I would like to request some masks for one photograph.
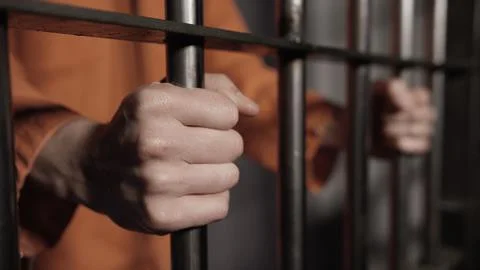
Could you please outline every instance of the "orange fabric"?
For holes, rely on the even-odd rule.
[[[162,45],[137,43],[45,33],[11,30],[10,35],[13,98],[16,115],[15,128],[17,163],[19,171],[19,187],[21,187],[26,175],[41,147],[61,124],[79,114],[104,123],[111,118],[124,96],[140,85],[159,80],[165,76],[165,51]],[[169,237],[148,236],[124,230],[116,226],[107,218],[80,206],[59,243],[52,249],[38,257],[35,270],[78,269],[120,270],[125,269],[170,269]],[[240,53],[217,51],[207,51],[206,56],[206,72],[225,73],[249,96],[259,103],[261,110],[260,116],[250,119],[241,119],[238,129],[244,136],[246,153],[274,171],[277,167],[277,108],[277,74],[266,68],[258,57]],[[122,0],[55,0],[54,2],[160,18],[164,17],[164,2],[157,0],[140,0],[136,1]],[[232,0],[205,0],[205,25],[238,31],[247,30]],[[307,120],[307,155],[309,166],[321,142],[312,130],[324,126],[333,119],[332,111],[315,95],[309,95],[308,101],[309,113]],[[20,117],[25,110],[35,109],[35,113]],[[308,185],[314,185],[314,180],[310,176]]]

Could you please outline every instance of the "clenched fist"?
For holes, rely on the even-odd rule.
[[[374,92],[376,98],[374,100],[375,106],[374,115],[376,126],[374,137],[374,142],[376,146],[383,145],[403,153],[410,154],[423,154],[430,150],[431,142],[431,136],[433,135],[436,118],[436,112],[431,102],[431,95],[428,89],[421,87],[412,89],[402,80],[395,79],[385,82],[377,83]]]
[[[105,125],[97,125],[89,138],[81,164],[81,169],[86,186],[85,204],[91,208],[107,215],[118,225],[131,230],[163,234],[177,230],[207,224],[224,218],[227,214],[229,206],[229,191],[239,180],[239,170],[233,162],[243,153],[243,141],[241,136],[233,129],[239,118],[239,113],[252,116],[258,113],[258,106],[242,94],[227,77],[220,75],[206,75],[206,89],[186,89],[165,83],[153,83],[137,90],[124,99],[112,121]]]

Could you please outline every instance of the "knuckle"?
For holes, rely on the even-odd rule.
[[[147,137],[142,133],[141,133],[138,138],[138,143],[137,148],[138,156],[143,160],[147,159],[148,157],[151,153],[151,148],[149,144],[149,138],[145,138]]]
[[[152,138],[148,141],[150,141],[150,148],[152,149],[151,151],[155,153],[157,155],[162,157],[167,156],[170,152],[171,147],[172,145],[170,141],[159,137],[155,137],[157,138]]]
[[[210,109],[210,113],[214,113],[216,118],[218,118],[222,125],[227,126],[230,128],[234,127],[237,123],[239,119],[239,114],[237,105],[227,96],[221,93],[206,90],[204,91],[198,91],[191,94],[202,96],[200,97],[202,98],[197,101],[202,102],[203,106],[208,106]]]
[[[164,139],[163,137],[157,136],[142,135],[139,137],[138,150],[139,156],[144,159],[147,159],[153,156],[160,157],[164,157],[169,154],[172,147],[172,143],[168,140]]]
[[[171,109],[173,101],[173,97],[170,89],[168,85],[161,84],[161,86],[152,86],[146,87],[141,89],[135,93],[138,106],[137,107],[137,115],[144,116],[153,114],[164,113],[168,113]]]
[[[160,186],[164,186],[168,184],[172,181],[172,176],[169,172],[164,170],[164,171],[156,173],[155,182]]]
[[[174,180],[174,175],[164,166],[155,165],[145,166],[142,176],[144,182],[145,181],[147,185],[147,189],[152,190],[166,192],[168,191],[171,184]]]
[[[149,215],[149,220],[153,227],[157,229],[168,231],[173,231],[177,230],[181,228],[181,219],[182,211],[176,211],[169,209],[165,207],[159,207],[156,205],[151,204],[147,204],[147,207]]]

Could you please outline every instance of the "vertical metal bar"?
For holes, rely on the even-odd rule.
[[[181,36],[169,35],[167,38],[167,61],[168,81],[180,86],[189,88],[202,87],[204,79],[204,58],[203,41],[190,38],[186,38]],[[173,233],[171,241],[172,265],[172,270],[206,270],[208,265],[207,250],[207,232],[205,226],[200,228],[195,228]],[[167,19],[183,23],[203,25],[203,0],[166,0],[166,7]]]
[[[305,78],[305,62],[304,55],[297,55],[291,52],[283,51],[278,53],[280,62],[279,69],[279,101],[278,105],[280,123],[279,134],[279,173],[281,189],[281,269],[286,270],[302,270],[305,266],[304,256],[305,210],[306,203],[305,194],[305,98],[306,91]],[[292,41],[299,42],[303,39],[304,5],[304,0],[283,0],[281,5],[280,24],[280,32],[281,36]]]
[[[479,149],[480,143],[480,125],[479,121],[480,109],[480,71],[479,67],[480,61],[480,1],[473,0],[473,25],[471,53],[471,57],[473,65],[471,70],[470,85],[468,92],[468,126],[467,124],[468,139],[466,153],[468,156],[467,163],[468,191],[466,192],[467,200],[467,214],[466,218],[467,222],[466,235],[466,269],[470,270],[477,269],[480,263],[478,256],[478,251],[480,247],[480,234],[478,228],[480,221],[480,201],[478,193],[480,189],[480,184],[478,180],[480,175],[480,153]]]
[[[441,199],[441,192],[443,149],[443,126],[444,104],[444,81],[445,77],[443,72],[431,72],[429,75],[429,83],[432,90],[433,103],[436,108],[438,116],[432,143],[432,150],[429,156],[429,170],[426,180],[425,195],[425,206],[426,214],[424,238],[424,254],[423,262],[427,264],[434,264],[437,259],[440,246],[440,211],[439,207]],[[426,16],[427,22],[427,32],[429,36],[427,39],[427,46],[428,58],[437,63],[445,61],[446,49],[446,37],[448,2],[447,0],[427,0],[427,10],[430,14]]]
[[[391,270],[402,270],[407,267],[406,260],[406,246],[409,240],[407,232],[408,227],[407,216],[407,188],[409,185],[409,178],[411,177],[412,161],[408,156],[399,155],[393,162],[392,166],[391,199],[391,214],[390,225],[391,229],[390,250],[390,261],[389,265]],[[393,53],[397,56],[404,58],[412,57],[413,53],[413,41],[414,9],[414,0],[394,0],[393,11],[394,22],[393,41]],[[411,81],[411,74],[399,67],[395,67],[394,71],[395,75],[406,81]]]
[[[0,10],[0,106],[0,269],[19,269],[20,263],[18,248],[17,213],[16,192],[16,176],[14,156],[14,142],[12,122],[13,117],[11,104],[10,79],[8,42],[8,15],[6,11]]]
[[[367,255],[366,235],[368,223],[367,216],[367,196],[368,192],[367,169],[367,140],[368,114],[370,99],[370,67],[366,66],[361,66],[361,63],[349,63],[348,74],[348,93],[347,100],[349,129],[348,136],[347,180],[346,215],[345,223],[344,242],[345,249],[344,254],[344,269],[353,270],[363,270],[367,268]],[[350,49],[366,53],[370,52],[371,28],[371,17],[372,9],[370,0],[349,0],[348,14],[349,26],[349,35],[348,39]]]

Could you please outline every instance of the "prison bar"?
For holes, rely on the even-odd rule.
[[[411,240],[408,232],[409,224],[407,218],[408,201],[407,196],[408,188],[411,183],[410,179],[411,177],[413,160],[408,156],[400,154],[393,160],[392,169],[391,189],[390,234],[390,258],[389,269],[394,270],[404,270],[410,267],[407,262],[406,249],[409,242]],[[413,28],[415,16],[414,11],[414,0],[393,0],[393,33],[392,45],[394,55],[404,58],[411,57],[413,53]],[[398,67],[394,67],[394,74],[411,84],[411,77],[408,70]]]
[[[278,38],[268,38],[245,33],[240,33],[212,28],[174,22],[158,19],[90,9],[35,1],[0,0],[0,9],[9,11],[9,24],[11,28],[85,36],[108,38],[141,42],[163,43],[167,32],[183,35],[185,39],[194,38],[201,38],[205,40],[205,48],[221,50],[240,51],[262,55],[267,54],[275,55],[279,49],[308,54],[333,61],[341,61],[358,62],[366,64],[376,63],[381,65],[405,67],[416,67],[464,72],[470,70],[470,60],[460,59],[450,59],[445,63],[436,64],[420,59],[403,59],[386,55],[364,53],[327,46],[313,45],[304,42],[300,43]]]
[[[350,63],[348,70],[348,90],[347,97],[348,119],[349,126],[348,133],[347,180],[346,207],[346,213],[344,239],[345,248],[344,257],[344,269],[353,270],[363,270],[367,269],[367,254],[366,235],[368,223],[367,216],[367,198],[368,192],[367,169],[367,140],[368,115],[370,96],[370,67],[360,65],[357,63]],[[372,6],[370,0],[349,0],[348,15],[349,27],[348,31],[349,48],[364,53],[368,53],[370,49],[371,31],[371,16]]]
[[[429,156],[428,171],[425,188],[425,211],[426,215],[423,245],[424,245],[422,264],[434,264],[438,263],[438,257],[440,253],[440,215],[442,170],[443,144],[443,126],[445,105],[444,104],[444,74],[440,72],[429,72],[428,77],[428,83],[432,90],[432,100],[437,112],[437,120],[432,141],[432,149]],[[446,35],[448,8],[448,0],[427,0],[426,3],[425,29],[427,34],[426,45],[427,59],[436,62],[440,62],[444,60],[446,55]]]
[[[280,243],[280,270],[305,270],[305,260],[304,256],[305,242],[306,196],[305,173],[305,103],[306,96],[305,73],[305,55],[289,51],[279,51],[279,100],[278,104],[279,124],[279,169],[280,191],[280,230],[281,234]],[[304,20],[304,0],[283,0],[281,4],[280,19],[280,34],[283,38],[295,42],[301,42],[303,38]]]
[[[466,269],[471,270],[478,269],[478,265],[480,261],[478,256],[480,233],[478,226],[480,223],[480,201],[478,193],[480,190],[479,180],[480,172],[480,168],[479,164],[480,160],[479,142],[480,134],[480,127],[479,122],[480,108],[479,104],[480,98],[480,70],[473,69],[470,75],[468,94],[468,101],[467,122],[468,120],[467,148],[468,152],[467,165],[468,188],[466,193],[467,199],[467,213],[466,218],[467,224],[465,237],[466,251]],[[480,1],[473,1],[473,21],[471,47],[470,46],[471,57],[476,63],[480,63]]]
[[[9,58],[8,41],[8,21],[6,11],[2,10],[0,13],[0,269],[10,269],[15,270],[19,269],[20,263],[18,244],[16,189],[16,172],[14,150],[13,125],[12,122],[13,116],[11,102]]]
[[[363,64],[378,63],[404,68],[417,66],[433,70],[443,70],[468,72],[472,68],[472,95],[478,96],[478,69],[468,61],[434,63],[422,60],[405,60],[400,57],[393,57],[371,54],[355,50],[346,50],[302,43],[301,34],[302,9],[295,9],[304,5],[298,0],[285,0],[283,5],[284,35],[288,40],[258,37],[253,35],[232,32],[161,20],[52,4],[2,0],[0,4],[1,31],[0,49],[2,54],[0,65],[0,171],[2,190],[0,205],[0,214],[2,229],[0,236],[0,265],[1,269],[18,269],[18,245],[17,240],[15,175],[10,87],[9,80],[7,27],[25,29],[147,42],[166,43],[169,51],[168,78],[171,82],[186,86],[202,86],[203,66],[201,60],[202,44],[209,48],[226,50],[230,49],[254,53],[277,52],[281,55],[280,76],[281,93],[279,97],[279,108],[281,119],[281,164],[282,185],[293,188],[291,194],[286,194],[292,198],[286,213],[291,212],[292,217],[301,219],[291,219],[288,225],[292,235],[283,238],[284,269],[302,269],[304,262],[303,256],[304,196],[304,122],[305,106],[304,58],[307,54],[330,55],[335,59],[347,61],[351,64]],[[182,240],[173,242],[184,244],[173,246],[175,255],[172,259],[176,269],[200,269],[205,258],[201,244],[202,233],[196,229],[182,232],[173,237]],[[184,9],[180,6],[190,3],[193,8],[192,0],[176,0],[169,3],[167,7],[172,20],[193,19],[187,13],[194,16],[196,20],[186,22],[200,22],[201,16],[194,12],[200,9]],[[362,132],[355,129],[358,135],[354,136],[357,151],[353,157],[363,153],[359,142]],[[363,83],[358,85],[358,93],[352,93],[360,96],[365,93],[366,76],[358,76]],[[477,145],[478,136],[472,132],[470,142],[473,150]],[[355,126],[365,119],[366,115],[364,110],[356,121]],[[475,45],[478,45],[479,27],[475,32]],[[196,71],[195,76],[184,74],[187,70]],[[471,115],[470,120],[473,124],[478,115]],[[360,99],[356,105],[359,110],[361,103],[368,104]],[[355,164],[361,165],[357,156]],[[468,164],[471,171],[475,164]],[[175,10],[191,11],[176,13]],[[296,19],[287,23],[286,19]]]
[[[202,40],[192,39],[185,39],[181,36],[173,34],[168,34],[166,44],[167,52],[167,78],[170,83],[191,89],[203,87],[204,81],[204,54]],[[189,229],[173,233],[171,239],[171,248],[172,270],[208,270],[207,243],[207,231],[206,226],[202,227]],[[167,20],[190,24],[199,25],[203,24],[203,0],[165,0]]]

